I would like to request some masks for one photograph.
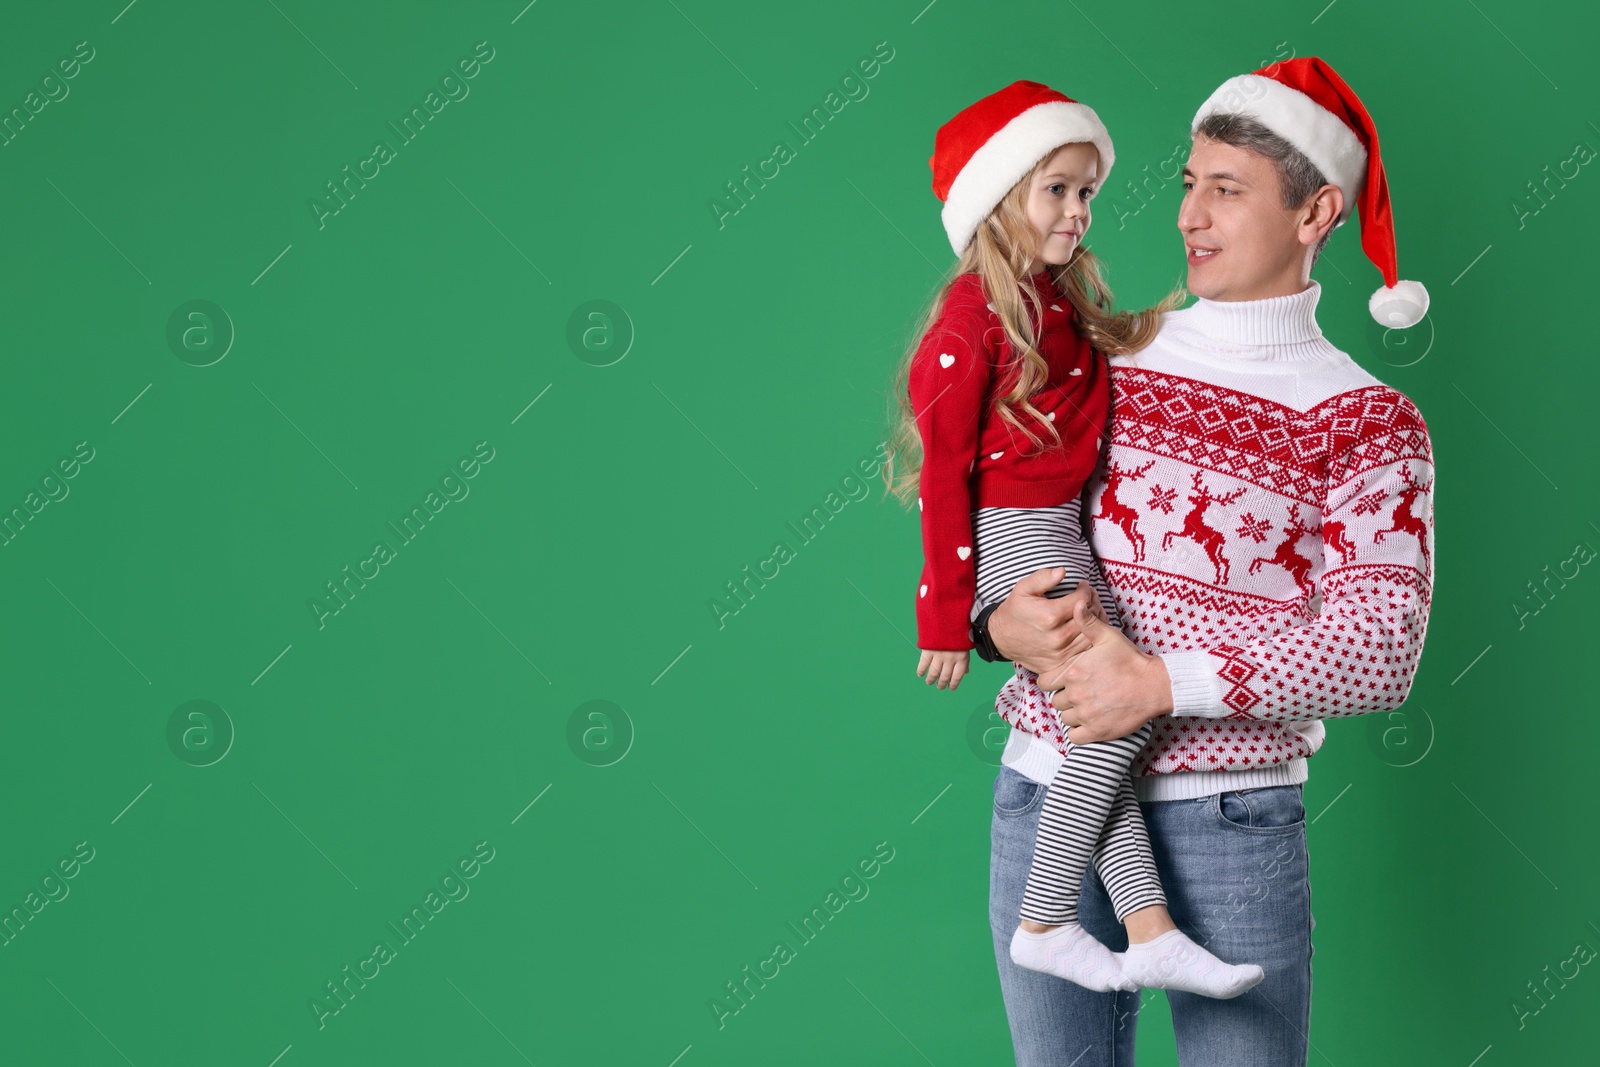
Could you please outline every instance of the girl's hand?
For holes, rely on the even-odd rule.
[[[941,689],[955,690],[968,669],[970,660],[970,650],[950,651],[922,650],[916,674],[920,677],[926,674],[926,684],[935,684]]]

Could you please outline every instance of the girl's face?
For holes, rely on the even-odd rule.
[[[1039,252],[1030,267],[1030,274],[1044,269],[1046,265],[1060,265],[1068,262],[1077,249],[1090,223],[1090,199],[1098,189],[1098,150],[1090,143],[1075,143],[1062,146],[1050,156],[1032,180],[1028,195],[1026,213],[1037,234]]]

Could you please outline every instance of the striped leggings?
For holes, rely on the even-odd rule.
[[[1081,882],[1091,860],[1105,885],[1119,922],[1135,909],[1166,902],[1129,772],[1130,763],[1151,735],[1149,722],[1126,737],[1083,744],[1070,742],[1054,708],[1046,707],[1054,718],[1054,726],[1040,731],[1047,740],[1058,729],[1065,757],[1046,792],[1030,871],[1019,917],[1047,925],[1075,923]],[[1062,505],[1042,508],[978,508],[973,514],[977,609],[1005,598],[1019,579],[1040,568],[1065,566],[1064,580],[1046,595],[1054,599],[1067,595],[1084,579],[1095,591],[1111,625],[1121,628],[1120,613],[1087,542],[1078,499]],[[1015,668],[1032,682],[1038,677],[1019,665]]]

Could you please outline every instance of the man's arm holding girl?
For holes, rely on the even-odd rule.
[[[1028,576],[990,619],[989,631],[998,651],[1036,672],[1069,726],[1069,740],[1080,743],[1123,736],[1159,715],[1297,722],[1395,709],[1406,699],[1420,656],[1432,595],[1433,467],[1431,448],[1420,413],[1399,393],[1394,419],[1347,443],[1330,462],[1327,497],[1321,524],[1324,569],[1318,582],[1324,601],[1312,620],[1260,639],[1222,642],[1203,650],[1150,655],[1087,610],[1094,593],[1085,582],[1071,596],[1050,601],[1041,594],[1052,586],[1048,571]]]

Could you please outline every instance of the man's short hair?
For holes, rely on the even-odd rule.
[[[1196,129],[1195,134],[1258,154],[1271,161],[1278,176],[1282,204],[1287,209],[1299,208],[1322,186],[1330,183],[1321,170],[1292,144],[1253,118],[1235,113],[1213,113],[1204,118]],[[1313,267],[1337,223],[1320,238],[1314,250],[1312,261]]]

